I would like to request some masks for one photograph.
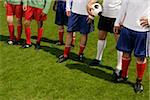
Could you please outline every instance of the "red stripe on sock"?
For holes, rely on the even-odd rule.
[[[140,80],[142,80],[144,73],[144,72],[146,68],[146,63],[140,64],[137,63],[136,65],[137,67],[137,78]]]
[[[12,25],[8,25],[8,27],[10,35],[10,40],[11,40],[15,39],[14,32],[14,25],[10,24]]]
[[[18,37],[17,35],[17,40],[18,42],[21,38],[22,30],[22,25],[18,25],[17,27]]]
[[[122,77],[125,78],[128,76],[128,69],[131,59],[122,58]]]
[[[64,32],[59,32],[59,42],[63,43],[63,38]]]
[[[70,47],[65,47],[64,53],[64,57],[68,57],[70,52]]]
[[[29,27],[25,29],[26,38],[26,42],[27,44],[31,44],[31,31],[30,27]]]
[[[38,33],[37,42],[40,43],[43,33],[43,28],[39,28],[38,31]]]
[[[83,52],[85,48],[85,46],[81,45],[80,44],[80,49],[78,55],[84,54],[83,53]]]

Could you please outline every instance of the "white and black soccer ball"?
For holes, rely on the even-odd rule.
[[[92,9],[91,10],[92,15],[97,16],[102,12],[102,6],[98,3],[93,3],[95,4],[91,5]]]

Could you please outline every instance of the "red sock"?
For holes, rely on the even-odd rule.
[[[22,25],[18,25],[17,27],[18,37],[17,35],[17,40],[18,42],[21,38],[22,30]]]
[[[126,58],[122,58],[122,77],[125,78],[128,76],[128,69],[131,59]]]
[[[38,31],[38,33],[37,42],[40,43],[42,36],[43,32],[43,28],[39,28]]]
[[[26,42],[27,44],[31,44],[31,31],[30,27],[29,27],[25,29],[26,38]]]
[[[137,67],[137,78],[140,80],[142,80],[144,73],[144,72],[146,68],[146,63],[140,64],[137,63],[136,65]]]
[[[63,38],[64,32],[59,32],[59,42],[63,43]]]
[[[85,46],[81,45],[80,46],[80,50],[78,55],[79,55],[83,54],[84,48],[85,50]]]
[[[14,25],[10,24],[12,25],[8,25],[8,27],[10,35],[10,40],[13,40],[15,38],[14,33]]]
[[[70,47],[65,47],[64,53],[64,57],[68,57],[68,56],[70,52]]]

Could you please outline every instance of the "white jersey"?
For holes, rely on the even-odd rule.
[[[150,31],[150,27],[142,27],[140,24],[140,19],[143,17],[147,17],[150,21],[150,0],[123,0],[123,2],[120,10],[115,23],[115,26],[118,26],[122,21],[123,26],[128,28],[132,30],[138,31],[139,32],[143,32]]]
[[[88,15],[87,9],[87,5],[89,1],[90,0],[65,0],[67,1],[66,4],[66,10],[68,11],[72,11],[74,13],[82,15]],[[70,9],[71,7],[71,1],[72,3],[72,9]]]
[[[112,18],[116,18],[121,7],[122,0],[104,0],[102,6],[103,4],[103,7],[102,16]]]

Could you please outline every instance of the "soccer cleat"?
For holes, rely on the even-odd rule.
[[[36,43],[35,46],[36,51],[37,50],[41,48],[40,43]]]
[[[64,55],[60,55],[62,56],[59,56],[58,61],[56,62],[61,63],[67,60],[68,58],[69,57],[64,57]]]
[[[85,54],[81,53],[83,54],[78,55],[78,61],[83,62],[83,55]]]
[[[64,44],[64,43],[59,41],[55,44],[59,46],[65,45]]]
[[[117,82],[117,79],[118,81],[121,77],[122,71],[121,71],[117,74],[115,70],[112,75],[113,81]]]
[[[100,61],[96,59],[93,59],[95,60],[91,60],[93,61],[88,64],[91,66],[99,66],[100,65]]]
[[[21,45],[23,43],[20,41],[14,41],[14,45]]]
[[[129,77],[122,78],[124,77],[120,77],[116,79],[115,82],[119,83],[126,82],[127,82],[128,78]]]
[[[144,89],[144,88],[142,84],[141,80],[136,79],[138,80],[137,81],[134,86],[134,91],[137,93],[142,93]]]
[[[31,44],[26,44],[22,45],[22,47],[23,49],[28,48],[29,48],[33,45]]]
[[[14,41],[13,40],[9,40],[6,42],[10,45],[13,45],[14,43]]]

